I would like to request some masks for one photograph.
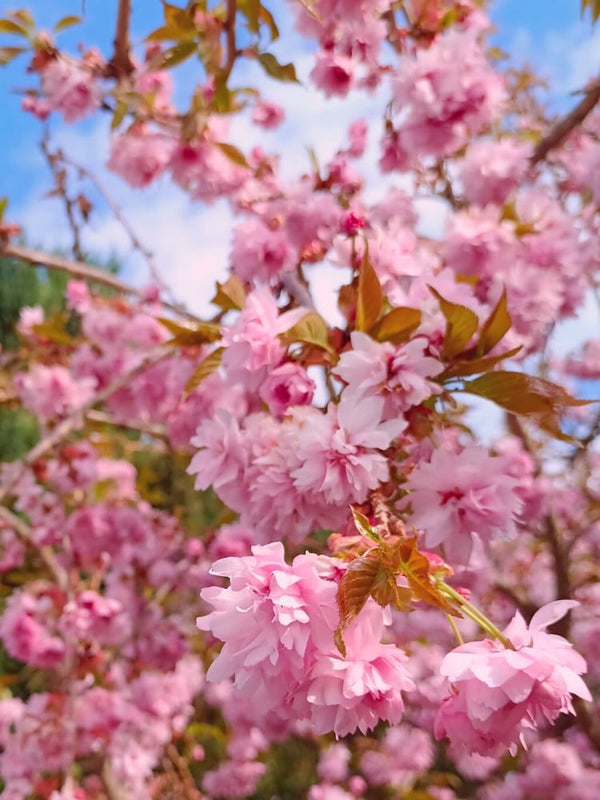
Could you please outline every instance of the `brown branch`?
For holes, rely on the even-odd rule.
[[[148,266],[152,279],[162,291],[169,296],[172,303],[179,309],[179,314],[186,310],[173,296],[172,292],[160,274],[153,252],[143,244],[124,213],[121,207],[111,196],[97,176],[84,166],[61,153],[60,156],[63,163],[75,169],[81,178],[87,179],[96,189],[110,209],[115,218],[126,232],[131,242],[132,247],[142,255]]]
[[[111,288],[121,293],[134,296],[141,300],[146,300],[144,292],[120,280],[107,271],[91,267],[83,263],[69,260],[8,243],[3,245],[0,242],[0,256],[17,259],[29,265],[42,267],[66,273],[74,277]],[[198,321],[198,317],[177,305],[161,300],[163,306],[171,311],[194,321]]]
[[[41,546],[36,542],[32,529],[25,522],[6,507],[0,505],[0,519],[4,521],[17,535],[20,539],[33,549],[38,552],[42,560],[53,576],[58,586],[62,589],[66,591],[69,583],[67,573],[58,562],[52,549],[47,546]]]
[[[229,77],[233,68],[237,56],[236,41],[235,21],[237,10],[237,0],[227,0],[227,9],[224,24],[224,28],[227,48],[226,49],[226,57],[225,62],[220,71],[219,78],[224,84]]]
[[[116,32],[114,42],[114,51],[113,56],[108,66],[110,71],[110,75],[118,80],[122,77],[127,76],[133,71],[134,67],[130,55],[129,27],[131,11],[131,0],[119,0],[117,19]]]
[[[84,257],[81,242],[81,236],[79,227],[75,215],[76,202],[68,194],[66,182],[66,171],[59,166],[62,159],[61,151],[51,152],[49,145],[49,131],[47,127],[40,143],[40,148],[54,177],[55,187],[52,193],[54,195],[58,194],[62,199],[67,219],[72,235],[72,253],[74,258],[83,261]]]
[[[568,567],[568,557],[556,518],[551,512],[545,519],[545,532],[554,562],[555,582],[557,599],[572,599],[572,589]],[[552,626],[552,631],[568,639],[570,626],[570,612]]]
[[[594,81],[584,92],[584,96],[577,106],[554,126],[550,132],[536,147],[530,161],[530,165],[534,166],[544,159],[550,151],[560,146],[570,133],[585,120],[600,100],[600,78]]]
[[[151,351],[141,359],[139,363],[98,392],[86,403],[66,417],[51,431],[36,444],[19,463],[4,485],[0,486],[0,503],[4,500],[21,478],[33,464],[74,431],[83,427],[85,416],[97,405],[108,399],[149,367],[173,353],[171,348],[161,346]]]

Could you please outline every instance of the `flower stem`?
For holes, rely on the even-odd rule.
[[[446,617],[451,628],[456,638],[459,645],[463,645],[464,641],[460,632],[453,618],[450,614],[446,613]]]
[[[438,582],[438,588],[456,603],[464,614],[471,619],[483,630],[488,633],[494,638],[498,639],[507,649],[514,649],[514,647],[508,638],[480,611],[458,592],[443,581]]]

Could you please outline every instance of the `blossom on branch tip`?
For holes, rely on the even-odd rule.
[[[450,694],[443,702],[437,714],[434,731],[437,739],[448,737],[453,745],[473,753],[494,756],[515,748],[525,729],[535,729],[547,722],[553,723],[561,713],[574,713],[572,695],[590,701],[592,696],[580,676],[587,671],[586,662],[563,637],[547,633],[546,628],[561,618],[576,605],[576,601],[560,600],[548,604],[537,611],[528,626],[518,611],[504,632],[514,649],[506,648],[498,641],[488,639],[459,646],[444,657],[440,671],[448,679]]]

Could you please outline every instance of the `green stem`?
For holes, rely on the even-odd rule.
[[[456,638],[459,645],[463,645],[464,641],[453,618],[450,614],[446,613],[446,617],[451,628]]]
[[[514,647],[508,638],[478,609],[468,601],[457,591],[443,581],[439,581],[438,586],[446,595],[457,603],[464,614],[474,621],[477,625],[494,638],[498,639],[507,649],[514,649]]]

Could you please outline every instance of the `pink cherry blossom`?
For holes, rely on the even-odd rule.
[[[376,342],[366,334],[354,331],[351,335],[352,349],[343,353],[333,372],[348,384],[344,396],[365,397],[377,394],[385,399],[385,418],[391,418],[399,415],[413,405],[417,405],[440,391],[439,386],[427,379],[440,373],[444,367],[437,359],[424,355],[428,340],[416,338],[400,346]]]
[[[506,648],[496,640],[486,640],[462,645],[444,657],[441,673],[448,678],[451,694],[444,700],[435,722],[435,738],[448,737],[454,745],[484,755],[501,755],[503,751],[516,746],[524,729],[538,727],[546,722],[554,722],[560,713],[574,713],[571,696],[575,695],[585,700],[591,700],[591,696],[580,675],[586,671],[586,662],[563,637],[547,633],[545,628],[564,616],[577,602],[564,600],[550,603],[535,613],[528,627],[518,611],[504,632],[514,649]]]
[[[487,62],[482,47],[477,38],[477,31],[467,30],[463,32],[453,29],[436,40],[430,48],[419,50],[414,59],[404,58],[394,79],[394,96],[397,107],[406,113],[399,129],[401,146],[409,153],[415,155],[447,155],[457,150],[472,136],[481,132],[500,113],[505,97],[503,81]]]
[[[48,104],[52,110],[61,112],[66,122],[74,122],[93,112],[100,106],[101,98],[101,89],[91,73],[78,64],[64,59],[60,58],[45,66],[41,74],[41,86]]]
[[[266,129],[273,129],[279,126],[285,117],[285,113],[283,108],[277,104],[267,101],[262,101],[253,107],[252,119],[256,124]]]
[[[147,187],[162,174],[168,164],[175,146],[175,142],[162,134],[151,132],[145,128],[139,127],[113,137],[111,141],[110,157],[106,167],[119,175],[131,186],[138,189]]]
[[[301,366],[288,361],[271,371],[259,389],[259,394],[261,398],[267,405],[271,414],[276,417],[282,417],[290,406],[306,405],[311,402],[316,387],[314,382]]]
[[[354,79],[355,62],[351,58],[326,52],[317,53],[316,63],[310,74],[312,80],[324,92],[326,97],[335,96],[346,96],[353,85]]]
[[[476,532],[484,541],[494,536],[509,537],[515,533],[515,516],[521,508],[521,501],[516,491],[517,481],[509,475],[508,464],[504,457],[492,457],[483,446],[470,446],[457,453],[442,449],[433,450],[429,463],[420,462],[408,477],[406,486],[410,490],[409,501],[412,509],[411,523],[424,531],[424,540],[427,547],[443,546],[445,554],[451,562],[466,563],[472,548],[472,535]]]
[[[48,367],[37,363],[29,372],[19,374],[15,382],[24,406],[35,412],[42,420],[47,420],[70,413],[85,404],[93,395],[97,384],[94,378],[86,378],[75,379],[67,369],[59,365]]]

